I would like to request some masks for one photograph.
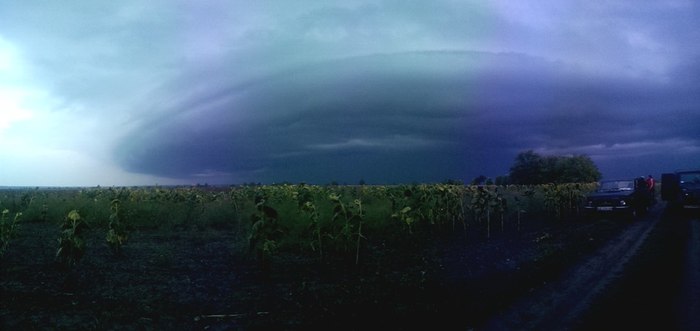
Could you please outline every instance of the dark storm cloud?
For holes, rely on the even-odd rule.
[[[65,165],[60,183],[137,183],[230,182],[257,181],[355,182],[362,178],[369,182],[439,181],[449,177],[467,180],[479,175],[504,175],[518,152],[531,149],[544,154],[589,154],[608,177],[700,165],[698,129],[700,121],[700,6],[691,1],[619,2],[472,0],[459,1],[359,0],[350,2],[288,1],[124,1],[114,2],[73,1],[69,4],[21,1],[0,5],[0,147],[7,155],[0,181],[26,183],[53,176],[52,163]]]
[[[356,57],[320,63],[287,71],[247,84],[220,85],[217,89],[191,93],[145,125],[137,127],[118,148],[119,162],[130,171],[177,177],[191,177],[208,173],[234,180],[327,182],[333,180],[354,182],[360,179],[394,182],[418,180],[437,181],[449,178],[468,179],[483,172],[493,175],[505,174],[517,152],[528,149],[564,153],[588,153],[604,161],[611,153],[648,147],[661,148],[667,144],[698,146],[696,135],[698,116],[687,110],[697,99],[691,91],[677,91],[679,85],[576,72],[562,64],[519,54],[493,54],[473,52],[415,52]],[[221,77],[211,77],[221,83]]]

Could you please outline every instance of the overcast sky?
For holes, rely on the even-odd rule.
[[[543,155],[589,155],[607,178],[638,176],[700,166],[700,5],[694,1],[463,1],[299,1],[0,1],[0,185],[39,186],[152,185],[204,183],[229,184],[253,182],[370,183],[438,182],[449,178],[469,181],[480,174],[492,177],[506,174],[518,152],[533,150]]]

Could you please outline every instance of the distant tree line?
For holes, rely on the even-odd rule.
[[[599,181],[602,176],[599,170],[593,161],[587,155],[561,156],[542,156],[530,150],[518,154],[515,159],[514,163],[511,167],[508,175],[498,176],[494,179],[481,175],[473,179],[470,184],[475,185],[496,185],[519,184],[525,185],[553,183],[587,183]]]
[[[515,161],[509,172],[509,182],[513,184],[533,184],[556,183],[583,183],[599,181],[602,176],[598,168],[592,160],[587,155],[561,156],[542,156],[531,150],[521,153],[516,156]]]

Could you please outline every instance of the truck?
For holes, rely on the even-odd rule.
[[[666,173],[662,174],[661,189],[661,194],[662,200],[667,201],[668,207],[689,210],[700,210],[700,169],[694,170],[678,170],[672,173]]]
[[[633,219],[646,213],[651,206],[653,197],[650,192],[643,177],[637,178],[606,180],[600,181],[597,189],[586,197],[586,201],[584,205],[584,211],[588,217],[595,217],[603,215],[620,215],[630,219]]]

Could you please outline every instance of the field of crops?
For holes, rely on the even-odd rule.
[[[150,325],[156,328],[186,323],[212,323],[211,318],[231,326],[263,326],[273,307],[294,303],[275,318],[309,324],[308,311],[321,309],[320,319],[339,316],[336,310],[366,301],[356,298],[351,305],[343,296],[355,297],[380,284],[405,288],[430,283],[437,258],[425,255],[426,249],[457,244],[478,253],[487,244],[519,237],[530,243],[544,243],[554,233],[545,229],[568,223],[589,227],[580,216],[585,195],[596,187],[594,183],[526,186],[470,186],[439,184],[383,186],[335,186],[289,185],[215,187],[165,187],[54,189],[7,189],[0,191],[2,290],[0,317],[4,326],[37,328],[51,323],[68,327],[101,328],[111,325]],[[173,289],[189,293],[187,299],[177,298],[163,283],[170,283]],[[263,282],[241,295],[246,279]],[[305,298],[286,301],[275,296],[281,292]],[[185,317],[164,316],[186,307],[189,311]],[[133,307],[120,307],[123,301],[134,300],[134,295],[141,296]],[[95,312],[91,306],[111,306],[111,312]],[[553,255],[551,248],[539,248],[538,256]],[[65,312],[91,317],[70,319]],[[164,296],[178,305],[171,307],[163,303]],[[242,308],[236,305],[254,302],[253,307]],[[201,278],[201,289],[191,285]],[[388,298],[380,295],[371,305]],[[208,296],[220,296],[222,304]],[[62,311],[63,317],[57,320],[56,311]],[[185,273],[188,283],[179,283]],[[333,303],[316,306],[325,300]],[[434,305],[422,298],[424,305]],[[259,290],[269,294],[254,294]]]
[[[380,186],[320,186],[304,185],[248,186],[225,188],[192,187],[180,188],[108,188],[0,190],[0,209],[2,213],[2,252],[9,247],[13,235],[23,221],[46,221],[78,233],[81,226],[104,229],[107,243],[117,252],[128,240],[128,232],[144,228],[170,228],[201,229],[209,227],[233,228],[236,233],[245,235],[252,250],[263,260],[278,251],[287,249],[315,254],[322,260],[325,254],[354,254],[357,264],[360,258],[358,253],[364,240],[386,236],[404,237],[475,232],[490,237],[493,232],[518,231],[531,216],[555,218],[578,215],[586,194],[595,188],[595,184],[573,184],[522,186],[468,186],[435,184],[431,185]]]

